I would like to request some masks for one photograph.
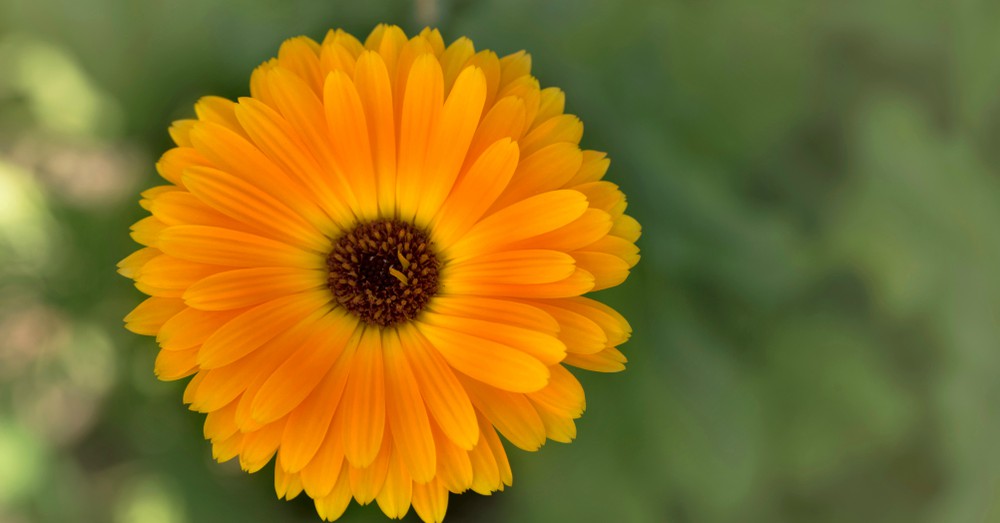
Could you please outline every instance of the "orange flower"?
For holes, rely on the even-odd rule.
[[[638,260],[639,223],[625,214],[625,195],[603,177],[610,163],[603,153],[579,149],[583,126],[575,116],[563,114],[564,96],[558,88],[540,88],[524,51],[500,58],[462,38],[446,47],[436,29],[410,39],[397,27],[381,25],[362,43],[342,31],[330,31],[321,44],[304,37],[290,39],[250,77],[251,96],[237,102],[206,96],[194,106],[198,119],[177,121],[169,130],[177,146],[164,154],[156,168],[168,183],[145,191],[140,204],[152,214],[133,225],[132,237],[144,247],[118,265],[148,298],[126,317],[128,330],[156,337],[160,349],[154,371],[164,381],[193,376],[183,396],[192,409],[206,413],[205,433],[219,462],[238,457],[244,470],[255,472],[276,456],[275,484],[278,495],[290,499],[305,490],[325,520],[338,519],[352,497],[363,505],[375,500],[388,517],[401,518],[412,506],[424,521],[442,520],[450,492],[490,493],[511,485],[511,471],[497,431],[519,448],[534,451],[548,439],[569,443],[584,407],[584,390],[564,365],[605,372],[622,371],[625,358],[615,347],[630,337],[628,322],[611,308],[581,295],[621,283]]]

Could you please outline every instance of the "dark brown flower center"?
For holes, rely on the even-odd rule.
[[[337,240],[327,260],[329,271],[328,284],[338,303],[367,323],[384,327],[414,319],[438,290],[439,263],[432,250],[430,240],[425,232],[411,224],[395,220],[380,220],[360,225]]]

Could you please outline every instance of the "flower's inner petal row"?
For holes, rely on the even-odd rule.
[[[516,144],[507,139],[500,139],[483,152],[458,181],[432,221],[432,230],[440,245],[447,246],[453,244],[471,228],[485,213],[506,186],[514,172],[518,161],[518,150]]]
[[[460,74],[443,105],[440,116],[430,136],[427,153],[427,160],[421,172],[420,194],[417,203],[416,222],[422,224],[429,223],[451,190],[462,166],[470,143],[478,125],[486,94],[486,82],[482,70],[470,66]]]
[[[375,498],[380,509],[389,517],[395,519],[402,519],[409,510],[411,504],[414,481],[403,461],[400,450],[394,449],[390,457],[385,479],[381,489]]]
[[[266,77],[281,86],[271,90],[282,94],[276,97],[275,105],[285,108],[282,114],[253,98],[242,98],[235,113],[261,152],[253,156],[252,162],[261,166],[257,171],[259,180],[253,180],[257,186],[269,192],[269,187],[276,184],[284,188],[279,191],[290,196],[285,197],[283,203],[297,210],[319,229],[332,234],[339,228],[338,224],[347,223],[355,218],[350,206],[355,202],[353,193],[330,160],[318,151],[323,151],[324,133],[308,112],[322,109],[321,103],[293,75],[282,75],[279,70],[272,70]],[[283,96],[286,91],[298,90],[299,96]],[[317,153],[307,152],[307,146]]]
[[[190,285],[183,294],[184,301],[188,306],[202,310],[229,310],[250,307],[274,299],[303,292],[323,289],[326,285],[327,275],[326,271],[314,269],[306,270],[295,267],[254,267],[243,269],[227,270],[214,273]]]
[[[549,375],[548,368],[534,356],[516,348],[472,334],[451,329],[443,326],[420,322],[418,328],[450,365],[460,372],[478,380],[504,390],[523,392],[538,390],[546,385]]]
[[[453,443],[463,450],[471,450],[479,439],[479,431],[474,410],[469,397],[447,362],[414,326],[405,326],[398,331],[405,355],[416,380],[429,413],[435,422]]]
[[[337,168],[352,180],[350,189],[356,194],[356,201],[353,206],[357,217],[366,221],[375,219],[379,214],[377,189],[368,128],[365,112],[360,96],[351,77],[340,71],[333,71],[326,79],[323,90],[323,102],[325,109],[326,121],[331,139],[329,144]]]
[[[323,253],[328,247],[329,240],[311,224],[290,208],[258,188],[230,174],[213,168],[196,166],[185,170],[183,177],[186,186],[196,197],[221,213],[245,224],[252,230],[268,237],[296,245],[301,248]]]
[[[436,126],[443,104],[443,80],[440,65],[433,55],[424,53],[415,59],[406,81],[406,88],[401,107],[396,188],[399,218],[405,221],[413,221],[418,208],[421,191],[422,174],[425,166],[430,135],[428,131]]]
[[[353,467],[368,467],[375,459],[381,447],[385,429],[386,406],[385,401],[385,373],[380,335],[377,329],[365,329],[358,351],[354,355],[350,377],[342,400],[345,417],[342,434],[345,457]]]
[[[163,154],[155,168],[168,183],[142,192],[141,206],[152,214],[132,226],[132,237],[145,247],[120,262],[119,271],[150,297],[125,318],[130,331],[155,336],[161,348],[153,369],[162,380],[192,376],[182,400],[206,416],[204,431],[218,461],[239,458],[241,467],[253,473],[275,457],[275,492],[288,500],[305,491],[324,520],[339,519],[352,498],[362,505],[375,501],[386,515],[400,519],[412,508],[423,521],[441,521],[451,492],[491,493],[512,484],[510,465],[497,431],[520,449],[535,450],[547,440],[571,442],[585,405],[583,389],[564,364],[601,372],[622,371],[627,358],[617,349],[632,331],[620,313],[582,294],[620,284],[638,260],[639,223],[627,214],[624,193],[604,177],[610,164],[604,153],[580,149],[583,123],[565,110],[565,94],[557,88],[542,88],[531,73],[531,56],[522,51],[501,58],[462,37],[447,45],[437,30],[425,29],[411,39],[396,26],[380,25],[362,42],[341,30],[329,31],[320,44],[304,36],[290,39],[250,76],[250,96],[236,102],[208,95],[195,104],[196,119],[175,121],[169,131],[177,146]],[[386,226],[403,236],[365,235]]]
[[[395,182],[396,178],[396,129],[394,117],[393,95],[388,70],[382,56],[375,52],[366,51],[358,59],[354,74],[354,82],[363,106],[367,125],[369,145],[373,158],[378,207],[381,215],[395,216],[396,196]]]
[[[377,455],[369,465],[362,467],[350,464],[349,469],[349,477],[352,495],[359,504],[366,505],[372,502],[383,486],[388,473],[389,461],[391,455],[392,445],[390,439],[383,439]]]
[[[546,438],[544,424],[524,394],[501,390],[473,380],[465,379],[463,383],[469,392],[474,405],[505,438],[516,446],[524,450],[533,451],[541,447]]]
[[[298,473],[315,458],[325,438],[330,431],[332,420],[339,405],[348,379],[354,354],[360,341],[360,329],[355,329],[352,336],[338,356],[334,365],[322,378],[320,382],[299,407],[291,412],[286,427],[280,454],[284,471]]]
[[[436,453],[430,422],[425,404],[420,393],[420,388],[403,351],[401,340],[396,332],[386,331],[383,335],[383,358],[386,370],[386,405],[388,425],[393,435],[393,444],[399,450],[398,457],[405,465],[409,475],[416,482],[425,483],[434,477],[436,470]]]

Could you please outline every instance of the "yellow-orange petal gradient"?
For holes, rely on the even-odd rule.
[[[379,25],[363,42],[340,30],[331,30],[320,43],[304,36],[290,39],[250,76],[249,96],[234,101],[208,95],[195,103],[194,118],[174,122],[168,131],[176,144],[155,165],[165,183],[142,192],[140,205],[151,214],[132,225],[131,235],[142,247],[119,263],[119,272],[148,297],[125,317],[126,329],[155,338],[160,348],[154,371],[164,381],[191,377],[182,400],[206,416],[204,432],[218,461],[236,459],[251,473],[273,461],[277,497],[311,496],[321,519],[336,520],[351,502],[376,505],[391,519],[414,511],[422,521],[442,521],[452,492],[490,494],[511,485],[513,477],[500,435],[520,449],[535,451],[547,441],[571,442],[586,405],[583,388],[567,367],[603,372],[621,371],[627,359],[618,348],[632,332],[621,314],[584,294],[621,284],[638,261],[640,225],[626,213],[626,198],[617,185],[604,179],[610,163],[605,153],[580,149],[583,122],[565,111],[565,95],[555,87],[542,88],[531,74],[531,56],[523,51],[501,57],[461,37],[448,45],[437,30],[427,29],[410,38],[397,26]]]

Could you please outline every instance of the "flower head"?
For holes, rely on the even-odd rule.
[[[626,200],[616,185],[602,179],[610,163],[603,153],[579,149],[582,123],[564,112],[564,95],[558,88],[540,88],[524,51],[500,58],[462,37],[446,47],[436,29],[408,39],[397,26],[378,26],[363,44],[343,31],[330,31],[321,44],[302,36],[285,41],[276,56],[253,71],[249,96],[236,102],[205,96],[195,106],[197,119],[177,121],[169,131],[177,146],[164,154],[156,167],[167,183],[144,192],[141,205],[151,213],[132,227],[132,237],[144,247],[119,263],[120,271],[150,296],[126,317],[127,329],[156,338],[160,348],[154,371],[164,381],[192,377],[182,399],[206,417],[204,431],[219,462],[238,457],[243,469],[254,473],[275,457],[275,485],[279,498],[309,494],[323,519],[338,519],[353,496],[361,505],[375,501],[389,517],[401,517],[412,507],[425,522],[443,519],[449,492],[491,493],[511,484],[512,474],[497,432],[521,449],[536,451],[548,438],[566,443],[576,437],[574,421],[584,410],[584,390],[565,366],[608,372],[623,370],[625,358],[615,347],[627,340],[631,328],[617,312],[583,294],[622,283],[638,259],[639,223],[625,214]]]

